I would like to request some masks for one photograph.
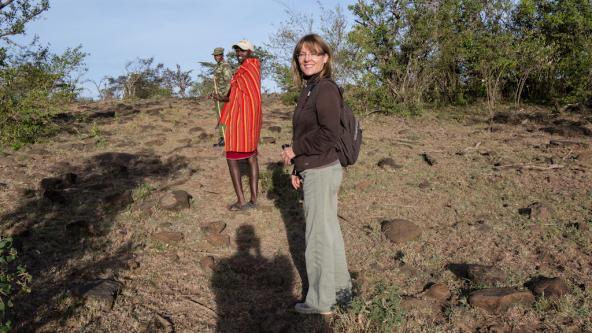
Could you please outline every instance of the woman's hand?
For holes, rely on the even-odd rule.
[[[281,157],[283,161],[285,166],[288,166],[292,164],[291,160],[295,157],[295,154],[292,148],[293,147],[287,147],[282,150]]]
[[[291,175],[291,182],[294,189],[298,190],[300,187],[302,183],[300,179],[297,175]]]

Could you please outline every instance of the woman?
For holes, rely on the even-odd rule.
[[[258,188],[259,169],[257,155],[257,149],[262,125],[260,63],[258,59],[252,56],[254,49],[253,44],[246,40],[242,40],[233,46],[240,66],[232,77],[230,84],[230,89],[227,96],[216,96],[216,100],[226,102],[221,112],[220,123],[226,126],[226,136],[225,145],[226,157],[233,185],[238,201],[228,207],[230,211],[239,211],[256,207]],[[249,167],[250,202],[246,202],[240,177],[239,160],[247,159]]]
[[[332,306],[338,303],[348,303],[351,299],[351,282],[347,266],[344,245],[337,215],[337,196],[342,178],[342,168],[335,148],[341,131],[340,114],[342,99],[338,88],[331,78],[331,67],[332,59],[331,50],[323,39],[314,33],[303,37],[295,47],[292,62],[292,73],[295,84],[302,88],[293,118],[293,138],[292,145],[284,148],[281,155],[285,165],[294,164],[294,171],[291,177],[292,186],[296,189],[303,188],[306,226],[306,242],[305,259],[309,288],[304,302],[296,304],[295,309],[298,313],[311,314],[330,314]]]

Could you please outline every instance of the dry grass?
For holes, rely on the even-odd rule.
[[[1,180],[8,186],[0,192],[0,214],[5,232],[15,233],[22,255],[34,278],[32,294],[18,298],[13,315],[19,331],[60,332],[143,332],[157,314],[177,332],[335,331],[356,332],[380,330],[365,311],[350,309],[339,312],[333,318],[301,317],[289,310],[302,297],[303,257],[303,224],[298,193],[289,189],[286,170],[278,166],[280,144],[290,142],[290,108],[268,99],[264,105],[263,135],[276,138],[276,144],[260,144],[261,190],[258,209],[242,213],[227,212],[226,206],[235,200],[222,150],[211,148],[216,141],[215,120],[211,106],[204,102],[168,100],[131,103],[134,114],[96,120],[66,132],[52,140],[0,158]],[[457,113],[411,119],[377,116],[365,119],[365,141],[359,163],[346,171],[340,194],[340,213],[350,269],[355,273],[359,305],[377,301],[375,286],[385,283],[395,287],[401,297],[419,296],[428,283],[443,282],[452,290],[452,300],[435,311],[399,310],[398,332],[452,332],[484,330],[494,325],[538,327],[540,331],[561,332],[572,328],[591,329],[592,247],[590,236],[592,209],[590,136],[566,138],[537,130],[548,125],[529,121],[518,125],[494,124],[493,131],[477,110],[471,117]],[[502,286],[520,287],[534,276],[562,277],[570,287],[571,293],[555,303],[540,299],[533,307],[517,307],[499,315],[491,315],[467,305],[467,291],[480,287],[455,276],[448,268],[448,264],[493,264],[508,275]],[[114,279],[125,284],[111,311],[81,302],[71,290],[93,279]],[[379,231],[381,221],[395,218],[409,219],[422,228],[420,239],[400,245],[390,244]],[[41,179],[70,172],[78,174],[79,183],[66,191],[66,205],[48,203],[37,190]],[[191,209],[174,212],[163,211],[156,204],[165,190],[183,189],[193,196]],[[217,221],[225,222],[232,246],[219,248],[209,245],[199,225]],[[108,207],[98,198],[129,189],[134,200],[130,205]],[[542,221],[521,216],[517,210],[539,201],[551,210]],[[133,154],[133,161],[118,169],[96,157],[109,152]],[[125,109],[115,103],[94,103],[73,106],[73,112],[84,114],[100,110]],[[92,223],[94,235],[69,234],[65,226],[79,219]],[[162,230],[183,232],[184,241],[168,244],[152,239],[154,233]],[[392,157],[401,168],[387,171],[376,165],[384,157]],[[216,259],[214,271],[200,268],[200,260],[208,254]],[[577,141],[583,144],[549,145],[552,139]],[[430,167],[421,156],[426,152],[437,161]],[[269,126],[281,126],[281,133],[268,131]]]

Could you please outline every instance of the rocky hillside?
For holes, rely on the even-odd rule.
[[[364,119],[365,141],[359,163],[346,170],[340,194],[340,219],[357,296],[351,308],[339,310],[333,317],[301,316],[290,310],[302,296],[304,269],[304,230],[300,194],[288,186],[288,170],[278,164],[281,143],[290,142],[291,108],[270,97],[264,100],[264,122],[259,159],[261,174],[259,207],[241,213],[226,210],[235,199],[222,149],[211,146],[217,141],[213,107],[208,101],[168,100],[77,104],[55,119],[63,129],[58,136],[18,151],[0,151],[0,221],[3,234],[12,236],[21,261],[33,277],[31,293],[18,296],[9,312],[17,332],[371,332],[391,329],[397,332],[587,332],[592,330],[592,136],[591,116],[549,113],[543,110],[498,113],[490,122],[483,111],[464,116],[453,112],[413,119],[374,115]]]

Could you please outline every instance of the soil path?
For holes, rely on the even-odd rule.
[[[166,100],[129,103],[95,103],[74,105],[70,112],[85,122],[64,120],[64,132],[51,140],[14,152],[0,153],[0,215],[3,233],[12,235],[21,259],[33,277],[32,293],[16,298],[13,318],[17,331],[64,332],[298,332],[355,329],[355,316],[346,311],[331,318],[301,317],[289,310],[302,297],[304,232],[300,195],[288,185],[288,170],[277,164],[281,144],[290,141],[291,108],[269,97],[264,102],[263,142],[259,147],[260,191],[257,209],[233,213],[226,209],[235,199],[222,149],[211,147],[217,141],[214,112],[210,103],[185,100]],[[365,140],[360,162],[346,171],[340,194],[340,214],[350,267],[360,296],[370,300],[379,281],[394,285],[405,300],[412,300],[401,325],[403,331],[443,331],[486,328],[498,324],[517,329],[525,325],[557,332],[567,328],[590,328],[590,320],[583,311],[591,311],[592,265],[591,225],[592,207],[592,164],[590,123],[569,120],[522,118],[516,126],[503,117],[493,128],[479,117],[465,117],[463,121],[431,117],[416,119],[377,116],[365,119]],[[457,268],[472,264],[497,267],[504,276],[490,286],[519,287],[536,276],[561,277],[571,288],[564,305],[546,308],[528,307],[494,316],[464,305],[469,292],[485,287],[460,276]],[[419,227],[419,236],[403,243],[390,243],[381,230],[381,222],[404,218]],[[443,282],[453,293],[446,303],[428,311],[416,311],[426,285]],[[189,209],[184,193],[191,195]]]

